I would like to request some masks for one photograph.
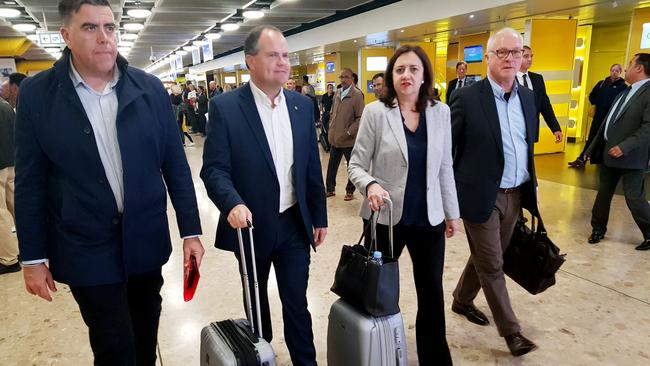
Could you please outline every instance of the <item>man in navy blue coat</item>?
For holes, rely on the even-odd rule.
[[[313,120],[313,107],[310,99],[297,93],[282,88],[289,78],[290,66],[286,39],[276,27],[260,26],[251,31],[245,40],[244,51],[251,78],[248,84],[231,92],[217,96],[210,101],[208,135],[204,148],[204,163],[201,174],[209,196],[222,214],[219,220],[216,237],[216,247],[235,252],[240,261],[235,228],[246,228],[247,220],[253,223],[260,291],[260,306],[264,338],[271,342],[272,336],[270,313],[266,288],[270,269],[273,263],[283,310],[285,338],[294,365],[316,365],[316,359],[311,322],[306,296],[310,258],[310,244],[315,248],[324,241],[327,231],[325,194]]]
[[[200,264],[203,248],[198,238],[201,231],[198,209],[189,166],[185,157],[167,93],[158,79],[132,67],[116,51],[116,26],[108,0],[64,0],[59,3],[59,12],[63,21],[61,33],[68,47],[52,68],[22,82],[16,125],[16,176],[15,205],[17,230],[27,292],[51,301],[50,291],[56,291],[55,281],[68,284],[88,328],[96,365],[154,365],[161,300],[159,292],[163,282],[161,268],[167,261],[172,250],[167,217],[167,191],[175,210],[180,234],[185,239],[183,245],[185,266],[193,255]]]

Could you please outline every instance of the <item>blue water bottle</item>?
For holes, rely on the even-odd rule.
[[[382,254],[380,251],[375,251],[374,253],[373,251],[373,256],[371,260],[371,262],[372,262],[378,265],[383,265]]]

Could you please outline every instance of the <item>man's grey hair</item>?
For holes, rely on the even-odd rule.
[[[58,13],[62,20],[63,25],[68,26],[73,14],[78,12],[83,5],[102,6],[111,6],[108,0],[61,0],[58,5]]]
[[[495,39],[498,38],[506,36],[513,36],[517,37],[522,45],[523,45],[523,38],[520,33],[513,29],[514,28],[507,27],[499,30],[490,36],[487,45],[487,50],[489,51],[493,51],[493,47]]]
[[[282,34],[282,31],[276,27],[271,25],[260,25],[251,30],[248,34],[245,40],[244,45],[244,54],[253,56],[257,54],[259,50],[258,47],[258,43],[259,39],[264,31],[267,30],[274,31]]]

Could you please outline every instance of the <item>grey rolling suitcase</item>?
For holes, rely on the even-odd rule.
[[[257,333],[254,326],[247,319],[227,320],[214,322],[203,328],[201,333],[200,366],[275,366],[275,354],[271,346],[263,337],[259,301],[259,295],[252,227],[249,222],[249,230],[251,258],[253,269],[254,292],[256,305],[257,325]],[[248,319],[253,319],[250,289],[241,229],[238,229],[239,249],[241,254],[242,278]]]
[[[346,302],[342,299],[338,299],[330,308],[327,339],[327,361],[329,366],[400,366],[407,365],[407,352],[405,332],[401,313],[382,317],[375,317],[362,312]],[[392,200],[385,198],[389,211],[389,243],[392,257],[393,247],[393,239]],[[371,234],[374,241],[376,233],[376,220],[372,220]]]

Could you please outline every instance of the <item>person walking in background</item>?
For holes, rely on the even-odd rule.
[[[456,68],[457,78],[451,80],[448,84],[446,92],[446,97],[445,101],[449,105],[452,92],[465,86],[467,86],[472,82],[466,77],[467,67],[467,62],[461,61],[456,63]]]
[[[367,226],[371,211],[378,211],[384,204],[384,198],[391,198],[394,204],[393,218],[397,223],[394,228],[394,257],[399,258],[404,246],[408,248],[413,265],[413,273],[418,302],[416,322],[416,340],[419,365],[451,365],[452,361],[446,337],[442,276],[444,264],[445,236],[452,237],[459,228],[459,211],[453,173],[451,149],[452,144],[449,108],[444,104],[432,101],[431,87],[433,80],[431,64],[425,52],[419,46],[402,46],[395,53],[387,65],[385,91],[380,100],[370,103],[363,112],[357,140],[353,149],[348,171],[351,180],[366,197],[361,207],[361,214]],[[378,250],[389,255],[388,212],[380,211],[377,232]],[[367,246],[371,235],[366,235]]]
[[[14,222],[14,199],[15,161],[14,157],[15,151],[14,135],[15,127],[15,115],[14,108],[4,98],[0,100],[0,275],[8,273],[19,272],[21,268],[18,258],[19,251],[17,239],[13,232]],[[2,89],[4,97],[10,98],[8,87],[6,89],[7,93],[5,95],[5,85]]]
[[[372,77],[373,92],[377,100],[381,99],[383,95],[384,89],[384,73],[377,73]]]
[[[206,115],[208,112],[208,97],[204,86],[198,86],[197,101],[197,111],[198,131],[201,135],[201,136],[205,137],[207,120]]]
[[[331,147],[326,177],[326,185],[327,197],[331,197],[335,195],[336,178],[341,159],[344,155],[349,165],[350,156],[356,137],[359,126],[359,122],[364,109],[364,99],[362,93],[353,85],[353,73],[349,68],[344,68],[340,73],[341,89],[337,91],[332,108],[330,121],[329,125],[328,136]],[[352,201],[355,187],[349,179],[346,188],[345,201]]]
[[[580,168],[585,166],[587,159],[586,152],[595,138],[612,105],[618,94],[624,91],[627,85],[621,76],[623,67],[619,64],[613,64],[610,68],[610,76],[598,82],[593,88],[589,95],[589,100],[594,109],[593,116],[587,140],[583,149],[576,159],[568,164],[571,167]]]

